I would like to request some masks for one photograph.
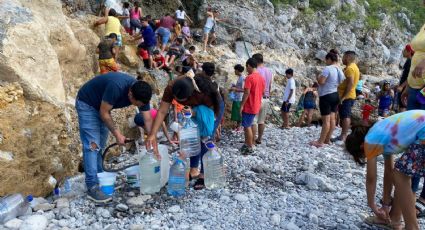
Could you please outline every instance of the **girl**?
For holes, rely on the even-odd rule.
[[[383,89],[378,95],[379,104],[378,109],[378,115],[382,117],[386,117],[389,116],[390,112],[390,110],[394,96],[394,91],[391,89],[390,84],[388,81],[385,81],[383,85]]]
[[[366,222],[375,225],[380,225],[386,228],[401,229],[401,213],[405,221],[405,229],[419,229],[417,221],[415,206],[415,196],[411,188],[411,177],[423,177],[425,174],[425,111],[421,110],[412,110],[391,116],[375,124],[372,128],[364,127],[359,127],[353,128],[353,132],[348,136],[345,143],[347,151],[353,156],[356,162],[363,164],[363,158],[367,159],[366,191],[368,204],[375,216],[366,219]],[[382,208],[379,208],[375,201],[377,174],[377,157],[383,153],[385,161]],[[393,165],[393,156],[404,151],[403,155]],[[394,202],[391,204],[392,182],[395,185]]]
[[[306,117],[307,117],[307,126],[310,126],[312,121],[312,117],[314,112],[314,110],[316,107],[316,99],[318,98],[318,94],[317,90],[319,84],[315,83],[310,87],[305,89],[303,93],[304,97],[303,106],[304,106],[304,110],[302,114],[299,119],[298,126],[301,127]]]
[[[134,6],[130,11],[130,28],[133,33],[138,29],[140,30],[142,27],[140,19],[143,17],[142,10],[140,7],[139,3],[136,1],[135,3],[134,1]]]

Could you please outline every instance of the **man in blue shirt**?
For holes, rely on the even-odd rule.
[[[139,52],[137,53],[140,53],[140,49],[143,49],[148,51],[149,57],[149,65],[151,69],[153,66],[153,60],[152,55],[157,43],[155,33],[152,28],[149,24],[149,20],[147,18],[143,18],[141,22],[142,24],[142,28],[139,35],[135,36],[133,39],[137,40],[141,38],[143,38],[143,42],[138,45]]]
[[[114,135],[118,144],[124,145],[126,138],[120,131],[113,120],[110,112],[114,109],[127,107],[131,105],[138,106],[141,112],[145,122],[147,131],[149,134],[152,124],[152,120],[149,103],[152,96],[152,89],[150,85],[143,81],[138,81],[133,77],[124,73],[116,72],[111,72],[106,74],[97,76],[85,83],[78,92],[76,100],[76,108],[79,122],[80,136],[83,147],[83,160],[85,175],[85,180],[88,191],[88,198],[96,202],[106,202],[111,200],[111,196],[105,195],[99,188],[97,174],[103,171],[102,164],[102,151],[105,147],[108,139],[109,131]]]

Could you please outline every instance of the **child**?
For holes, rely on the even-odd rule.
[[[187,22],[184,22],[184,25],[182,29],[182,33],[183,37],[187,43],[192,44],[192,38],[191,34],[190,29]]]
[[[121,17],[118,18],[122,19],[122,25],[127,33],[132,36],[133,34],[133,30],[131,29],[130,20],[130,12],[129,7],[130,9],[130,4],[128,2],[124,2],[123,5],[123,13]]]
[[[177,38],[176,40],[170,47],[165,58],[167,65],[172,65],[174,64],[174,60],[183,56],[184,55],[186,50],[185,49],[183,45],[183,39],[181,38]]]
[[[145,122],[141,113],[137,113],[134,117],[134,124],[138,126],[140,130],[142,138],[143,136],[144,138],[146,128],[145,126]],[[166,125],[163,121],[161,126],[164,134],[167,140],[172,144],[176,143],[175,142],[175,141],[171,139],[169,135],[167,126]],[[155,119],[158,112],[157,109],[153,108],[150,111],[153,120]],[[134,125],[130,125],[131,128]]]
[[[364,127],[356,127],[347,138],[345,143],[347,151],[353,156],[355,161],[363,164],[365,158],[367,158],[367,163],[366,188],[368,204],[376,216],[365,219],[367,223],[387,228],[402,229],[400,212],[405,222],[405,229],[419,229],[416,216],[415,203],[416,198],[411,188],[411,177],[425,177],[425,110],[412,110],[391,116],[376,123],[372,128]],[[383,153],[385,161],[382,208],[379,208],[375,201],[377,176],[377,157]],[[393,155],[404,152],[400,158],[393,165]],[[394,200],[391,204],[392,182],[394,182],[395,187]]]
[[[291,105],[295,103],[296,87],[295,81],[293,77],[293,71],[292,69],[288,69],[285,71],[286,75],[287,80],[288,78],[287,84],[285,88],[283,99],[283,103],[281,108],[283,123],[281,129],[286,129],[290,128],[289,125],[289,114],[291,106]]]
[[[316,109],[316,101],[318,97],[318,93],[317,89],[318,87],[318,83],[313,83],[312,87],[308,87],[304,90],[303,94],[304,96],[303,101],[303,105],[304,109],[302,114],[299,119],[298,126],[301,127],[305,119],[306,116],[307,118],[307,126],[311,125],[314,109]]]
[[[182,26],[178,23],[177,22],[174,26],[174,35],[172,40],[174,41],[176,39],[180,37],[181,37],[182,31]]]
[[[379,105],[378,108],[378,115],[382,117],[386,117],[389,116],[390,112],[390,110],[394,96],[394,93],[390,86],[390,83],[387,81],[385,81],[383,86],[383,90],[378,94]]]
[[[99,43],[97,48],[97,52],[99,55],[99,61],[98,59],[100,71],[101,74],[105,74],[109,72],[116,72],[120,69],[119,68],[115,60],[116,60],[117,48],[115,44],[117,40],[117,34],[113,33],[111,33],[104,39]]]
[[[190,46],[188,51],[187,49],[185,52],[185,53],[181,59],[182,61],[182,65],[185,66],[191,67],[195,72],[199,65],[194,56],[196,51],[196,47],[194,46]]]
[[[149,53],[146,49],[140,48],[139,51],[139,57],[143,60],[144,66],[147,69],[151,69],[150,62]]]
[[[235,85],[229,90],[232,94],[233,91],[235,93],[235,97],[232,104],[231,119],[231,120],[236,122],[235,130],[236,132],[240,132],[242,131],[241,122],[242,120],[240,112],[241,104],[242,99],[244,90],[244,84],[245,78],[243,74],[245,68],[241,65],[239,64],[234,66],[235,74],[238,78],[236,85]]]
[[[171,71],[170,70],[170,69],[167,65],[166,60],[161,54],[159,50],[156,50],[153,52],[154,56],[154,60],[153,65],[155,69],[161,69],[166,71],[167,72]]]

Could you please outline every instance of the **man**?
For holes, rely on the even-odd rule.
[[[283,99],[283,103],[281,109],[282,117],[283,121],[282,128],[284,129],[288,129],[289,127],[289,114],[291,106],[291,105],[295,104],[296,98],[296,85],[295,81],[293,77],[294,72],[293,69],[287,69],[285,72],[287,80],[288,78],[287,84],[284,91]]]
[[[171,31],[173,31],[176,21],[167,13],[165,16],[160,19],[160,23],[159,27],[156,31],[156,33],[160,38],[161,44],[160,49],[161,47],[161,53],[163,53],[165,51],[171,35]]]
[[[156,39],[155,34],[153,30],[149,24],[149,22],[147,18],[143,18],[141,22],[142,24],[142,29],[139,35],[135,36],[132,40],[139,40],[137,39],[143,38],[143,42],[138,45],[139,52],[137,53],[140,53],[140,49],[143,49],[148,51],[149,57],[149,67],[152,68],[153,66],[153,52],[155,48],[156,44]]]
[[[124,145],[126,138],[117,127],[111,116],[111,110],[130,106],[134,105],[139,107],[145,122],[149,134],[152,124],[152,120],[149,103],[152,95],[152,89],[149,84],[143,81],[138,81],[133,77],[123,73],[115,72],[111,72],[107,74],[98,76],[92,79],[83,85],[79,91],[76,100],[76,108],[79,122],[80,136],[83,147],[83,162],[86,179],[85,179],[88,192],[88,199],[102,203],[110,201],[111,197],[105,194],[99,189],[97,173],[102,172],[102,159],[101,154],[107,142],[109,131],[114,135],[118,144]]]
[[[358,67],[355,62],[356,60],[356,53],[353,51],[345,51],[343,58],[343,63],[346,67],[344,70],[345,79],[338,87],[338,92],[340,100],[339,111],[339,115],[342,131],[340,136],[331,140],[332,142],[341,141],[345,142],[351,123],[351,111],[354,104],[356,98],[356,94],[355,89],[357,85],[360,78],[360,72]]]
[[[108,16],[103,17],[95,22],[94,27],[96,27],[100,25],[105,24],[105,32],[104,36],[108,36],[112,33],[116,33],[117,37],[116,45],[120,47],[122,46],[122,33],[126,31],[124,29],[122,26],[117,13],[115,9],[110,9],[108,12]]]
[[[249,75],[246,78],[244,88],[244,92],[241,104],[241,108],[240,112],[242,116],[242,126],[244,127],[245,139],[245,143],[241,149],[241,154],[246,155],[253,153],[253,147],[254,139],[253,135],[252,126],[255,116],[260,112],[262,96],[263,96],[265,88],[265,81],[256,69],[257,67],[257,61],[253,58],[249,58],[246,63],[246,68]]]
[[[403,112],[406,111],[407,107],[407,103],[402,101],[401,94],[406,88],[407,84],[407,79],[410,71],[411,61],[412,58],[414,54],[414,50],[409,43],[405,48],[402,53],[404,58],[406,58],[405,65],[404,63],[403,69],[398,88],[397,87],[398,94],[397,98],[399,106],[399,112]]]
[[[264,66],[264,62],[263,55],[259,53],[255,53],[252,57],[256,60],[258,65],[257,70],[261,76],[262,76],[265,81],[265,90],[262,99],[262,105],[259,113],[256,117],[254,121],[253,130],[253,137],[255,141],[256,144],[261,144],[265,128],[265,121],[269,112],[270,94],[272,86],[273,79],[273,75],[271,71],[266,67]],[[255,139],[257,131],[258,130],[258,136],[257,139]],[[257,128],[257,123],[258,125],[258,129]]]

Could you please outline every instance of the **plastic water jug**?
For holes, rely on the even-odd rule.
[[[176,197],[182,196],[185,194],[186,182],[186,168],[185,164],[182,159],[178,158],[180,157],[175,156],[174,158],[174,162],[171,167],[170,170],[170,174],[168,182],[167,190],[169,195]]]
[[[140,170],[140,193],[143,194],[152,194],[156,193],[160,191],[161,186],[160,182],[161,178],[160,162],[158,161],[154,155],[153,150],[146,151],[145,149],[145,154],[141,157],[139,162]]]
[[[158,145],[158,150],[161,156],[161,161],[160,165],[161,177],[160,182],[161,180],[161,187],[164,187],[168,181],[169,177],[170,163],[170,158],[168,152],[168,147],[165,145]],[[146,154],[146,150],[145,146],[140,145],[136,140],[136,150],[139,155],[139,160]]]
[[[179,135],[180,151],[187,157],[197,156],[200,153],[201,149],[201,143],[200,136],[197,125],[191,120],[192,114],[188,112],[184,114],[184,118],[182,123],[180,126],[179,131]]]
[[[23,195],[18,193],[3,197],[0,200],[0,224],[2,224],[10,220],[23,215],[27,214],[28,211],[30,207],[30,202],[32,202],[33,198],[30,194],[26,199]]]
[[[226,183],[223,158],[219,151],[215,147],[214,143],[210,142],[206,143],[206,145],[208,149],[208,151],[203,157],[204,170],[204,174],[205,178],[204,179],[206,188],[211,189],[215,189],[224,187]]]

